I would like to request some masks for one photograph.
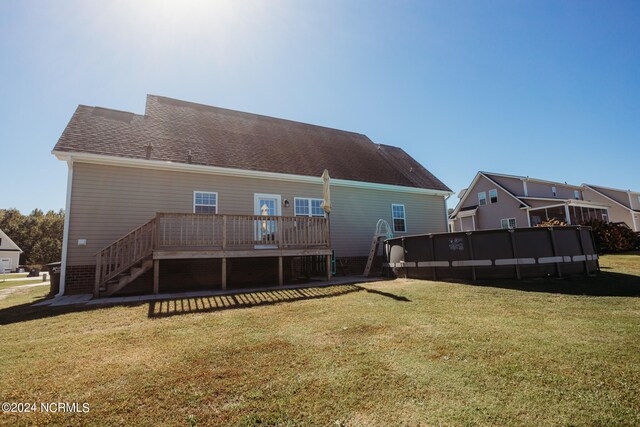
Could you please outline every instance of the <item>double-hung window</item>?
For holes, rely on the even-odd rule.
[[[406,223],[405,206],[401,204],[392,204],[392,219],[394,232],[406,232]]]
[[[487,204],[487,201],[486,192],[479,192],[478,195],[478,202],[479,206],[483,206]]]
[[[578,190],[574,190],[574,197],[577,201],[578,200],[580,199],[580,192]]]
[[[516,228],[516,219],[514,218],[508,218],[504,219],[501,219],[501,228],[504,229],[511,229]]]
[[[326,216],[324,210],[322,206],[323,199],[301,198],[294,198],[294,212],[295,216],[322,217]]]
[[[491,204],[499,202],[498,201],[498,196],[497,189],[491,189],[493,190],[489,190],[489,201]]]
[[[557,195],[557,190],[556,186],[552,186],[551,190],[553,197],[556,197]]]
[[[210,192],[194,191],[194,202],[193,213],[198,213],[217,214],[217,201],[218,201],[216,192]]]

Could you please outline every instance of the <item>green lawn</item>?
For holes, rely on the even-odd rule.
[[[42,278],[35,278],[32,280],[1,280],[0,278],[0,290],[23,285],[38,283],[43,283],[43,282]]]
[[[5,280],[19,278],[26,278],[28,275],[28,273],[9,273],[5,274],[0,274],[0,281]]]
[[[197,298],[154,305],[144,304],[84,310],[61,308],[31,308],[27,304],[42,298],[48,287],[17,291],[0,302],[0,401],[31,402],[88,402],[91,411],[79,414],[0,414],[0,423],[8,425],[207,425],[464,425],[607,426],[640,425],[640,255],[603,256],[601,277],[523,282],[496,282],[497,286],[406,280],[298,291],[271,292],[225,298]]]

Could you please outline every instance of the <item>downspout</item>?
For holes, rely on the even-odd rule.
[[[60,279],[60,288],[56,297],[64,295],[65,291],[67,264],[68,241],[69,235],[70,212],[71,204],[71,199],[73,176],[73,161],[71,155],[67,159],[68,168],[67,187],[67,192],[65,206],[64,229],[63,234],[61,268]]]
[[[449,232],[449,216],[448,212],[447,203],[448,200],[451,196],[451,194],[449,194],[443,197],[444,201],[445,224],[445,232]],[[455,225],[455,220],[454,223]]]

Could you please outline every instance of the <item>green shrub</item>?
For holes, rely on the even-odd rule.
[[[583,225],[591,227],[592,229],[596,247],[599,253],[611,253],[629,251],[640,248],[640,236],[624,224],[618,223],[610,223],[595,219],[592,219],[583,223]]]

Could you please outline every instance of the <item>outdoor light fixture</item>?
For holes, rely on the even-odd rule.
[[[288,208],[290,206],[290,202],[287,200],[289,199],[285,199],[283,202],[283,206],[286,208]]]

